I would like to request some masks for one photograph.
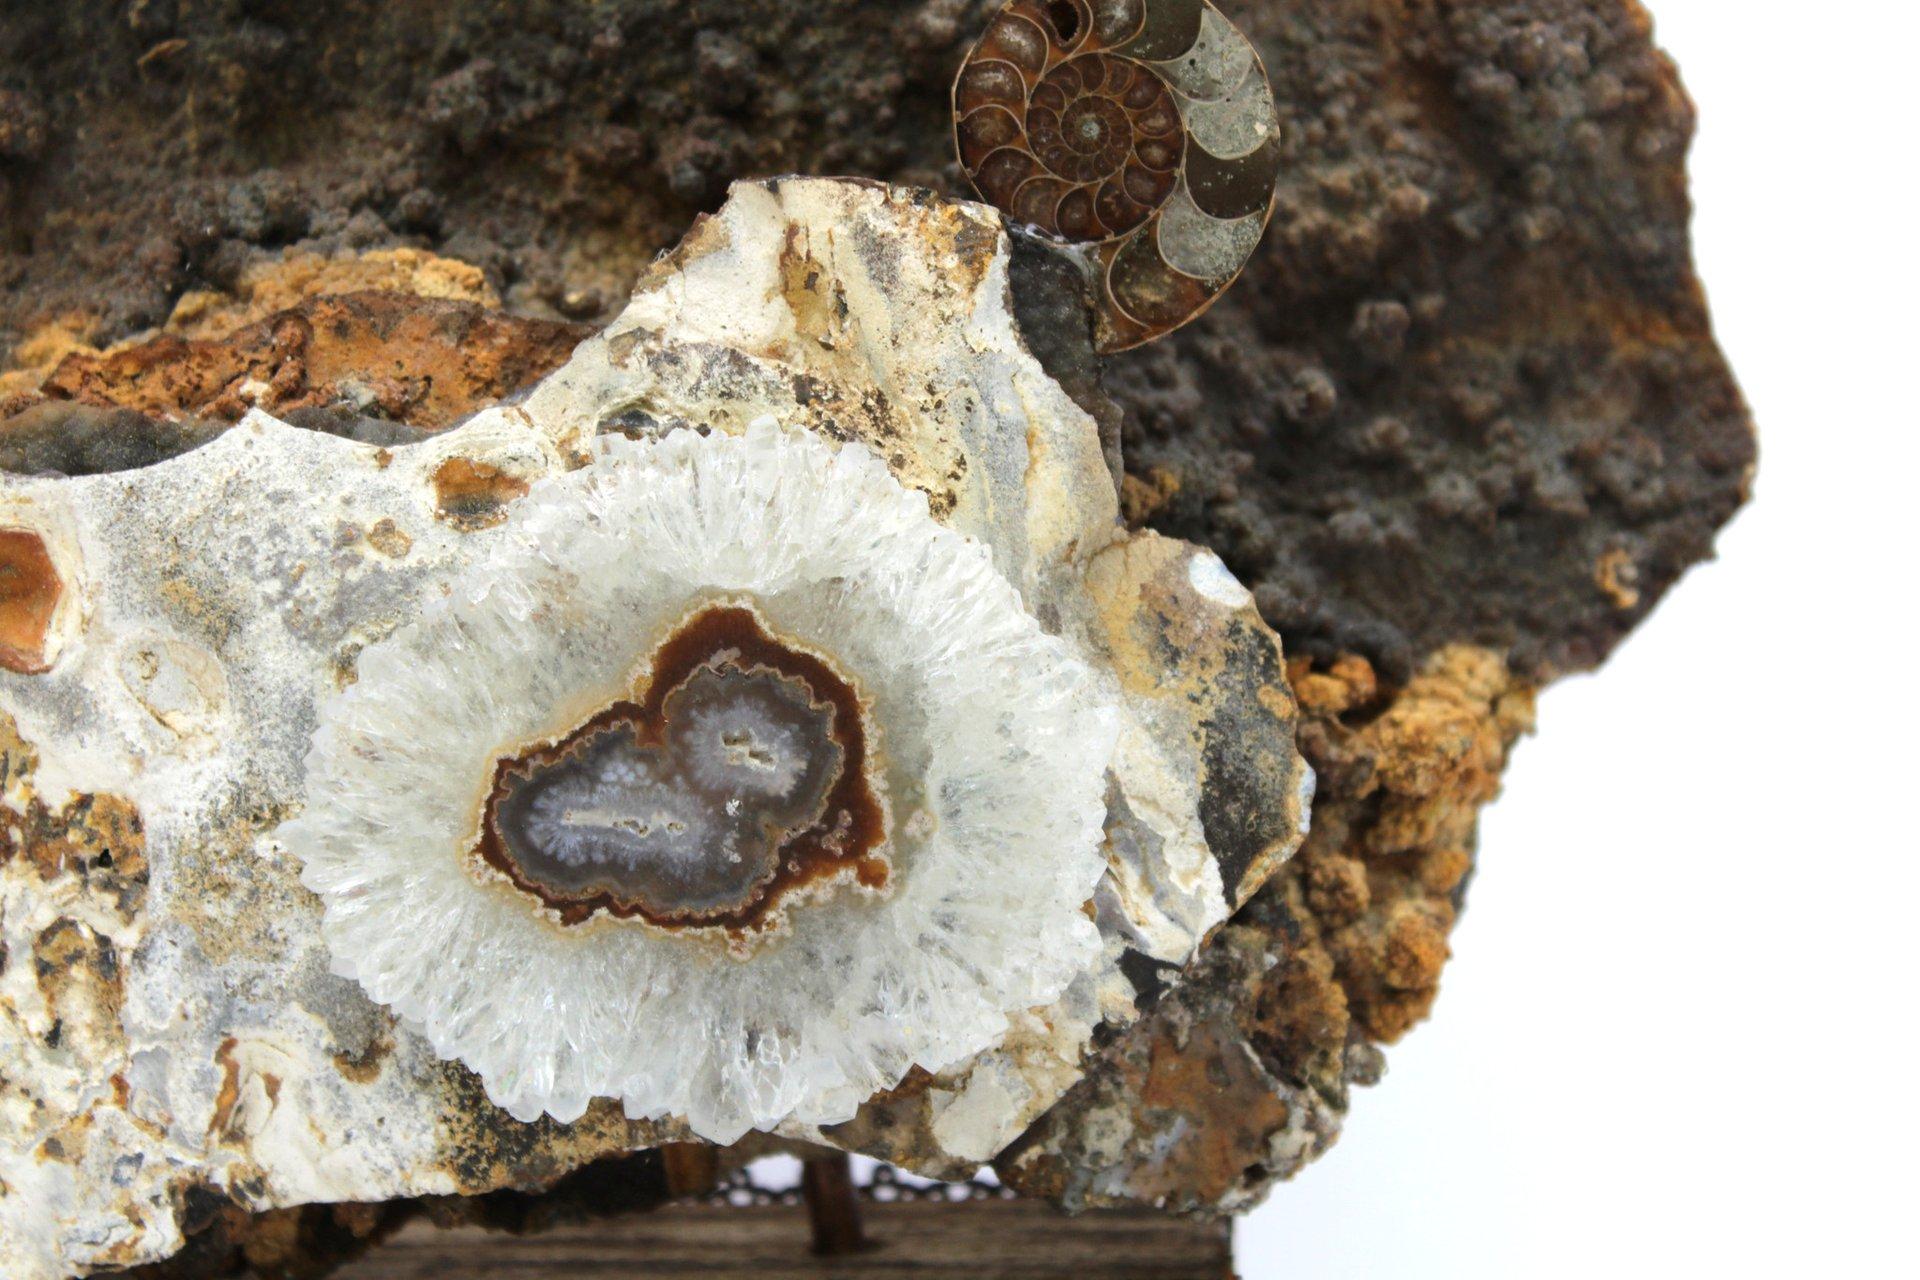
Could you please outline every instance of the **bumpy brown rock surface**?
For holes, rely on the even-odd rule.
[[[1689,257],[1684,162],[1693,111],[1633,0],[1222,0],[1267,60],[1288,152],[1274,226],[1240,284],[1188,331],[1106,365],[1105,388],[1119,407],[1129,518],[1218,549],[1287,641],[1319,794],[1309,843],[1061,1103],[1000,1160],[1003,1178],[1072,1205],[1147,1201],[1200,1211],[1240,1205],[1326,1147],[1354,1085],[1431,1005],[1472,864],[1475,823],[1544,680],[1599,662],[1691,563],[1746,495],[1754,448],[1745,406],[1713,341]],[[0,14],[0,353],[0,447],[20,470],[99,469],[192,446],[254,403],[314,426],[382,440],[438,427],[537,378],[622,297],[637,269],[737,178],[784,171],[853,173],[963,192],[948,138],[947,82],[991,0],[537,4],[228,7],[79,0]],[[306,1211],[250,1225],[210,1202],[181,1208],[205,1226],[208,1267],[246,1247],[314,1260],[376,1229],[375,1211]],[[0,856],[61,857],[65,832],[112,815],[36,815],[44,834],[8,829]],[[489,1181],[532,1187],[566,1171],[525,1169]],[[101,352],[171,318],[168,334]]]
[[[1112,365],[1134,471],[1166,497],[1155,523],[1217,547],[1299,652],[1367,654],[1398,680],[1439,644],[1467,640],[1503,649],[1534,676],[1591,665],[1654,603],[1741,499],[1751,447],[1743,404],[1712,342],[1688,255],[1683,160],[1693,112],[1633,0],[1238,0],[1222,6],[1259,44],[1276,92],[1288,154],[1274,226],[1243,280],[1202,325]],[[504,3],[227,6],[77,2],[12,6],[0,20],[1,351],[43,351],[66,335],[107,341],[165,320],[181,297],[210,286],[241,290],[262,251],[424,246],[479,266],[513,310],[593,319],[617,303],[639,268],[738,178],[786,171],[855,174],[965,192],[949,139],[947,84],[995,0]]]

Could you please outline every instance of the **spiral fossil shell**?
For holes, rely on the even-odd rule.
[[[1235,279],[1260,240],[1273,206],[1280,156],[1277,117],[1262,63],[1249,41],[1207,0],[1008,0],[963,64],[953,91],[956,143],[963,167],[982,196],[1019,221],[1075,246],[1097,279],[1096,343],[1103,352],[1121,351],[1163,335],[1195,318]]]

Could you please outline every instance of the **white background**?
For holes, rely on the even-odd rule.
[[[1565,681],[1541,697],[1538,735],[1519,746],[1503,797],[1484,817],[1479,867],[1433,1019],[1390,1051],[1387,1081],[1356,1096],[1343,1141],[1241,1225],[1237,1255],[1246,1280],[1599,1276],[1920,1276],[1920,1142],[1914,1048],[1920,915],[1914,506],[1920,505],[1920,84],[1920,20],[1907,0],[1649,0],[1659,42],[1675,57],[1700,114],[1693,160],[1696,252],[1721,339],[1758,418],[1762,455],[1754,502],[1720,538],[1720,561],[1695,569],[1598,676]]]

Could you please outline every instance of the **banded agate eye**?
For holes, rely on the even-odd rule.
[[[640,700],[616,702],[556,742],[504,758],[497,766],[479,846],[483,859],[572,923],[601,910],[667,927],[747,928],[761,923],[795,887],[850,871],[869,889],[886,884],[890,866],[877,849],[884,839],[884,811],[867,778],[868,737],[857,691],[824,660],[771,637],[748,608],[710,606],[691,617],[659,648]]]

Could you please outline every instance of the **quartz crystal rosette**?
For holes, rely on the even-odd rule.
[[[356,682],[325,706],[308,767],[309,807],[279,832],[323,902],[333,965],[481,1075],[492,1098],[520,1118],[577,1119],[594,1096],[619,1097],[632,1117],[683,1117],[698,1135],[729,1142],[751,1128],[840,1122],[916,1065],[935,1072],[995,1042],[1012,1012],[1051,1002],[1100,950],[1086,906],[1102,874],[1105,779],[1117,718],[1093,673],[1031,618],[982,545],[946,528],[866,450],[758,422],[742,436],[681,430],[650,442],[605,438],[590,466],[539,484],[490,547],[418,620],[360,655]],[[835,671],[858,698],[829,707],[819,689],[720,642],[682,665],[672,690],[652,688],[662,647],[728,615],[795,660]],[[833,822],[828,786],[851,769],[880,805],[880,828],[862,837]],[[652,744],[620,716],[652,695],[672,720]],[[830,855],[807,867],[790,834],[825,828]],[[742,807],[777,789],[780,798],[757,819]]]

